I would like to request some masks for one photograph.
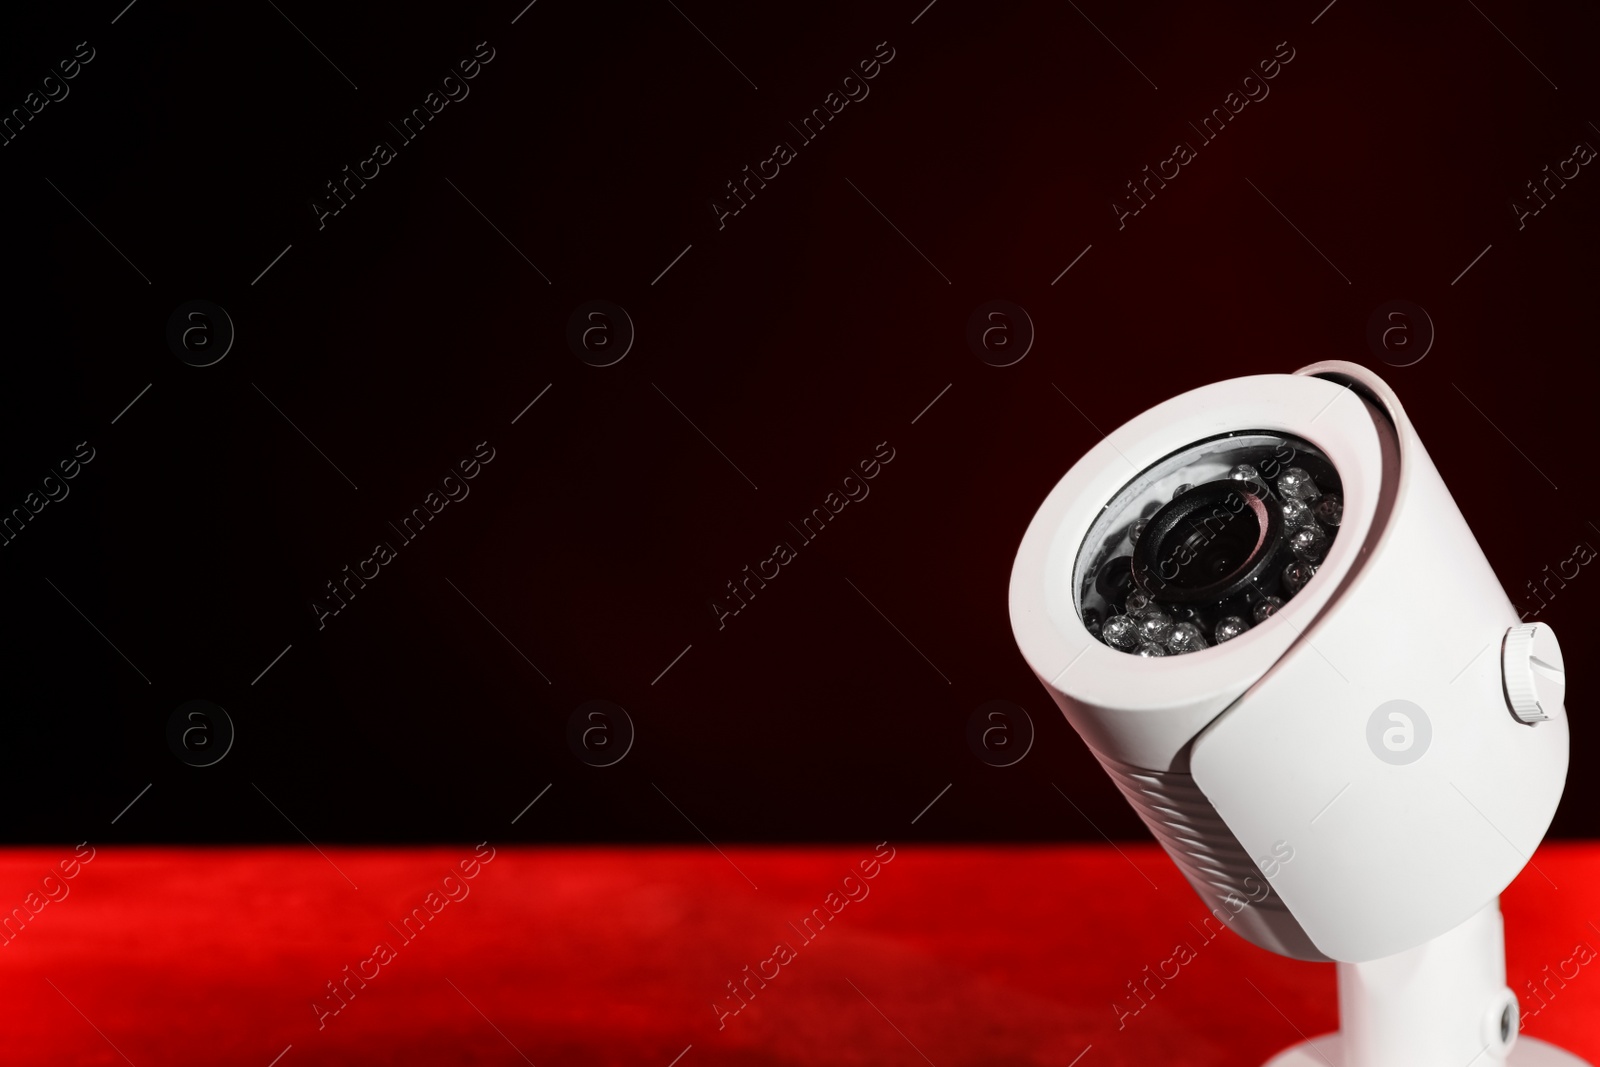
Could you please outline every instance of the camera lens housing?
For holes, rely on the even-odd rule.
[[[1229,479],[1194,487],[1156,512],[1148,522],[1133,553],[1131,567],[1136,585],[1158,601],[1175,605],[1209,605],[1244,594],[1249,589],[1265,589],[1271,582],[1270,569],[1286,550],[1282,510],[1253,485]]]
[[[1338,532],[1342,514],[1342,483],[1334,466],[1320,449],[1299,437],[1271,430],[1239,430],[1198,440],[1148,466],[1116,493],[1089,530],[1075,566],[1076,603],[1081,619],[1106,645],[1150,658],[1198,652],[1233,638],[1262,623],[1310,582]]]

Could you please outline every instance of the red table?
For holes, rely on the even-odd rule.
[[[67,881],[56,868],[72,847],[13,849],[0,853],[0,907],[13,914],[0,955],[0,995],[7,1010],[0,1059],[5,1064],[255,1065],[366,1064],[835,1064],[1257,1065],[1284,1046],[1335,1026],[1333,967],[1274,958],[1226,932],[1207,942],[1197,930],[1207,912],[1157,847],[959,847],[900,845],[869,881],[858,869],[876,850],[870,845],[820,847],[503,848],[473,867],[474,846],[406,848],[101,848]],[[1600,847],[1548,845],[1504,896],[1510,981],[1531,1017],[1525,1030],[1600,1063],[1600,968],[1587,967],[1537,1000],[1525,983],[1553,976],[1581,944],[1600,944]],[[1112,1006],[1184,941],[1197,955],[1137,1014],[1119,1019]],[[747,1006],[718,1020],[732,981],[748,982]],[[818,908],[826,923],[807,941],[796,928]]]

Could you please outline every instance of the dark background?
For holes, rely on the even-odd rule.
[[[473,838],[513,816],[525,840],[742,840],[1138,837],[1145,833],[1014,650],[1005,600],[1014,547],[1047,489],[1106,431],[1162,399],[1212,380],[1341,357],[1379,367],[1398,392],[1518,609],[1538,606],[1524,585],[1595,543],[1592,295],[1600,181],[1589,166],[1520,231],[1510,202],[1581,140],[1597,145],[1592,14],[1500,3],[1191,5],[881,4],[573,3],[342,6],[110,1],[3,18],[0,107],[13,108],[85,39],[96,56],[0,155],[6,221],[0,508],[10,511],[85,439],[96,457],[0,554],[5,725],[0,795],[10,841],[395,841]],[[708,604],[884,441],[896,457],[829,529],[721,631]],[[482,440],[495,460],[320,632],[311,602]],[[709,203],[885,40],[895,59],[722,230]],[[322,230],[310,204],[484,40],[495,59]],[[1286,40],[1295,59],[1122,230],[1110,203]],[[1600,581],[1584,569],[1536,618],[1556,624],[1578,676],[1570,693],[1575,768],[1595,751],[1586,663]],[[196,297],[225,307],[238,332],[227,358],[205,369],[183,364],[165,342],[169,314]],[[967,745],[968,716],[994,698],[1022,705],[1038,730],[1033,750],[1014,767],[987,767]],[[196,697],[226,707],[238,739],[214,767],[186,767],[167,746],[167,717]],[[997,369],[968,348],[968,315],[997,297],[1025,307],[1038,333],[1025,360]],[[587,366],[565,340],[569,315],[591,298],[624,306],[638,338],[620,364]],[[588,767],[567,744],[568,716],[594,698],[626,707],[638,736],[621,763]],[[1424,306],[1438,339],[1421,363],[1392,368],[1366,342],[1368,316],[1393,298]],[[1554,833],[1593,836],[1600,785],[1574,773]],[[1429,594],[1393,589],[1396,612]]]

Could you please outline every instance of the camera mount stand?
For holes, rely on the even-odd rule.
[[[1505,984],[1503,920],[1496,899],[1459,926],[1411,950],[1365,963],[1337,963],[1340,1030],[1297,1045],[1272,1058],[1265,1067],[1467,1067],[1591,1067],[1584,1060],[1540,1040],[1518,1036],[1519,1012],[1516,996]]]

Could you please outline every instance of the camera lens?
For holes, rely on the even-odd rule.
[[[1108,501],[1081,544],[1073,575],[1077,608],[1089,632],[1114,648],[1145,656],[1192,653],[1235,638],[1256,625],[1265,624],[1276,610],[1313,580],[1341,526],[1343,499],[1339,473],[1317,447],[1299,438],[1269,430],[1240,430],[1197,441],[1146,467]]]
[[[1132,573],[1138,586],[1159,601],[1176,604],[1210,604],[1241,593],[1268,569],[1283,541],[1284,521],[1280,507],[1264,499],[1251,483],[1229,479],[1196,486],[1158,511],[1151,519],[1133,554]]]

